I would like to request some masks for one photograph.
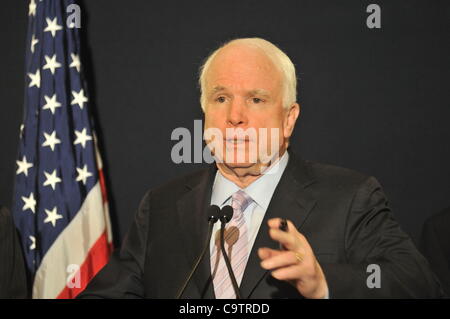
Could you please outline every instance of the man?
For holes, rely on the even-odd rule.
[[[270,42],[256,38],[232,40],[214,52],[200,69],[201,103],[205,116],[205,137],[217,162],[208,169],[196,172],[149,191],[141,202],[138,212],[120,251],[92,282],[82,296],[110,298],[144,297],[151,298],[173,298],[190,271],[207,235],[207,208],[211,203],[219,206],[232,205],[234,213],[226,232],[226,247],[242,298],[303,298],[400,297],[438,297],[441,289],[423,257],[418,253],[411,240],[393,219],[383,191],[375,179],[350,170],[301,160],[288,150],[289,141],[301,108],[296,102],[296,84],[295,67],[287,56]],[[182,298],[236,298],[215,234],[211,240],[210,249],[183,294]],[[367,268],[377,267],[379,279],[371,280]],[[287,231],[279,230],[281,218],[288,220]],[[254,134],[238,134],[236,129],[253,129]],[[276,133],[262,134],[261,128]],[[272,145],[278,145],[274,152]]]
[[[27,298],[27,290],[25,270],[23,257],[17,234],[10,213],[6,208],[0,206],[0,299],[9,298]]]

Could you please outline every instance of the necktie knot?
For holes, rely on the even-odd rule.
[[[236,216],[236,218],[240,218],[243,214],[243,213],[249,205],[253,202],[252,198],[243,191],[239,190],[232,195],[232,206],[234,211],[233,220]]]

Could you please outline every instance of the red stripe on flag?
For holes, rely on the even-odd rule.
[[[104,176],[103,169],[100,169],[98,170],[99,176],[100,187],[102,195],[103,203],[105,203],[109,200],[107,198],[107,194],[105,180]]]
[[[85,260],[79,269],[77,274],[73,278],[73,283],[78,276],[80,284],[79,287],[70,288],[66,285],[65,287],[57,297],[57,299],[72,299],[74,298],[85,289],[89,281],[105,266],[108,261],[111,251],[111,246],[107,240],[107,235],[106,230],[98,239],[92,247],[89,252]]]

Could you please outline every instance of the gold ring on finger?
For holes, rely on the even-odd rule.
[[[303,260],[303,255],[300,253],[296,252],[295,255],[296,258],[299,263],[301,263]]]

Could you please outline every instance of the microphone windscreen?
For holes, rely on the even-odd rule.
[[[222,207],[221,211],[220,218],[222,222],[227,223],[232,219],[233,213],[233,208],[229,205],[225,205],[227,206]]]
[[[212,221],[214,224],[219,219],[220,215],[221,212],[219,207],[216,205],[211,205],[208,209],[207,216],[208,214],[208,222]]]

